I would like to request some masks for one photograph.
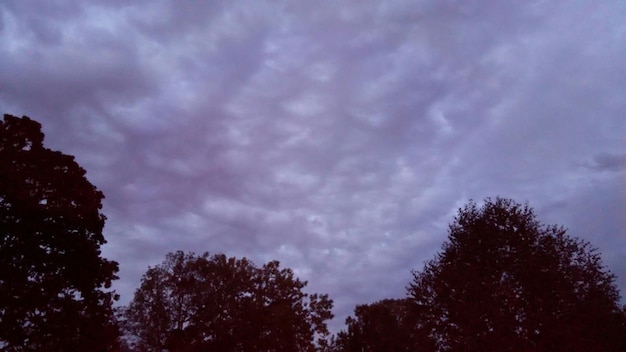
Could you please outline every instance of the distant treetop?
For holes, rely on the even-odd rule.
[[[481,207],[472,201],[459,211],[449,228],[448,240],[443,246],[443,251],[425,265],[423,271],[413,271],[414,278],[408,289],[409,298],[418,310],[418,321],[414,327],[425,344],[434,343],[439,351],[610,351],[626,350],[625,340],[626,334],[624,313],[619,306],[619,293],[615,285],[615,276],[602,264],[599,252],[587,242],[567,236],[565,228],[554,226],[544,226],[537,220],[532,208],[509,199],[486,199]]]
[[[280,269],[278,261],[271,261],[259,268],[246,259],[227,258],[224,254],[209,256],[208,252],[200,256],[179,251],[167,255],[164,263],[149,269],[143,277],[140,286],[124,314],[126,329],[139,350],[159,351],[163,350],[176,351],[315,351],[315,337],[321,338],[322,344],[328,333],[325,321],[332,318],[332,302],[327,295],[307,294],[301,291],[307,284],[294,277],[291,269]]]

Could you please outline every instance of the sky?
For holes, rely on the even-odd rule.
[[[332,1],[222,1],[10,0],[0,2],[0,112],[30,117],[42,123],[46,147],[75,156],[92,183],[105,193],[102,212],[107,216],[103,256],[120,263],[119,279],[112,286],[121,296],[119,304],[128,304],[148,267],[159,264],[168,252],[179,250],[250,258],[257,266],[274,259],[308,282],[307,292],[328,293],[335,303],[331,330],[337,331],[356,305],[405,296],[413,268],[419,270],[440,249],[456,211],[471,199],[501,196],[531,205],[542,223],[562,225],[600,249],[604,263],[616,276],[621,292],[626,291],[626,1],[480,1],[476,0]]]

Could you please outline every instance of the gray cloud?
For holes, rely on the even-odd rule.
[[[120,262],[121,278],[115,286],[127,303],[147,266],[160,262],[169,250],[215,251],[249,258],[260,263],[276,258],[309,282],[310,290],[329,293],[336,302],[334,330],[355,305],[387,297],[402,297],[412,268],[420,269],[440,246],[456,210],[468,200],[500,195],[530,202],[544,222],[562,224],[600,247],[608,264],[620,277],[620,287],[626,289],[620,251],[626,244],[619,209],[624,209],[623,174],[626,54],[622,49],[626,9],[615,1],[589,5],[566,2],[499,2],[486,7],[480,1],[431,1],[254,3],[124,2],[23,1],[0,4],[0,103],[8,113],[29,115],[43,124],[47,145],[76,156],[92,182],[105,192],[107,256]]]
[[[593,159],[593,163],[591,166],[593,169],[611,171],[620,171],[626,169],[626,154],[618,154],[603,153],[596,155]]]

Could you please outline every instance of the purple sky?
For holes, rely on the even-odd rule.
[[[235,1],[10,1],[0,2],[0,105],[4,114],[27,115],[43,124],[46,146],[76,156],[90,180],[106,194],[103,211],[107,218],[105,256],[120,263],[120,279],[114,285],[126,305],[148,266],[161,262],[167,252],[179,250],[246,256],[259,265],[275,258],[309,282],[308,291],[330,294],[335,302],[334,331],[357,304],[404,296],[412,268],[419,268],[439,250],[456,210],[470,199],[501,196],[529,203],[543,222],[563,225],[600,248],[605,262],[619,277],[620,290],[626,292],[626,2],[618,0],[596,1]]]

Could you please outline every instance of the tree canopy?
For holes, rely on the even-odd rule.
[[[442,252],[424,266],[423,272],[413,271],[414,277],[408,288],[409,298],[416,309],[417,319],[413,329],[426,332],[421,342],[424,347],[434,343],[436,351],[623,351],[626,334],[624,312],[619,306],[619,294],[614,282],[616,277],[603,266],[599,253],[587,242],[568,236],[563,227],[542,225],[536,218],[533,209],[508,199],[498,198],[494,200],[487,199],[481,207],[472,201],[461,210],[449,227],[448,241],[444,243]]]
[[[106,242],[102,234],[105,218],[100,212],[103,194],[85,178],[85,170],[74,161],[74,157],[43,147],[44,136],[39,123],[29,118],[4,115],[4,120],[0,122],[0,346],[7,351],[61,351],[108,350],[114,346],[117,334],[111,308],[115,295],[112,291],[107,291],[118,270],[117,263],[101,257],[100,246]]]
[[[301,290],[308,284],[296,278],[290,269],[281,269],[277,261],[268,262],[259,268],[247,259],[228,258],[222,254],[210,256],[207,252],[201,255],[179,252],[169,253],[161,264],[148,269],[141,281],[141,285],[125,312],[125,326],[136,341],[136,347],[143,351],[167,350],[172,351],[314,351],[316,337],[325,337],[328,333],[325,321],[332,318],[332,302],[327,295],[307,294]]]
[[[359,305],[355,308],[354,317],[350,316],[346,319],[347,331],[342,331],[337,334],[333,348],[337,351],[354,352],[369,351],[373,352],[402,351],[415,351],[413,343],[415,333],[412,321],[415,317],[412,302],[407,299],[386,299],[370,304]]]

